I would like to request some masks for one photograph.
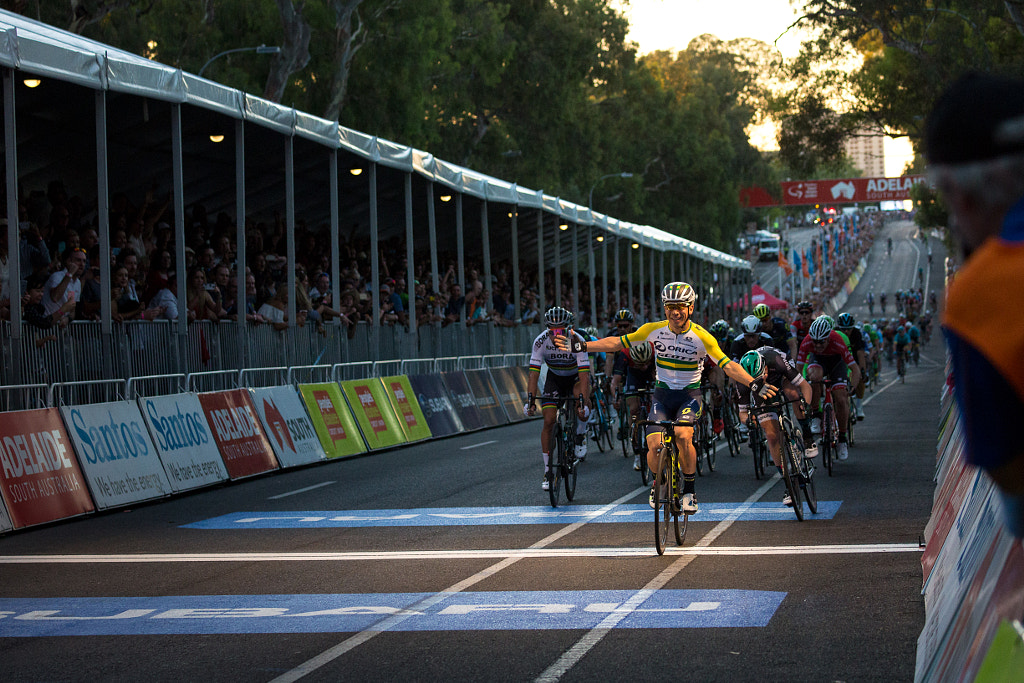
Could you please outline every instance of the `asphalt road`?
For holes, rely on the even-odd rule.
[[[719,450],[718,469],[696,481],[701,511],[691,518],[684,546],[657,557],[645,488],[621,452],[599,453],[593,447],[581,470],[575,501],[552,510],[542,489],[537,422],[508,426],[239,482],[156,503],[9,534],[0,540],[0,681],[335,681],[339,680],[552,681],[671,679],[750,681],[905,681],[913,678],[916,642],[924,621],[919,544],[932,501],[942,355],[935,338],[902,385],[886,367],[880,389],[870,396],[849,461],[815,475],[822,513],[800,522],[781,503],[783,483],[756,481],[747,449],[736,459]],[[913,250],[902,247],[890,258],[872,252],[864,283],[914,278]],[[909,245],[912,225],[895,224],[884,229]],[[931,285],[941,281],[937,257]]]

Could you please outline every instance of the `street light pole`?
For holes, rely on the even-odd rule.
[[[595,289],[595,277],[594,273],[595,267],[593,251],[593,228],[588,229],[588,265],[590,273],[591,317],[591,321],[592,325],[597,326],[598,322],[597,315],[597,297]],[[588,212],[592,221],[593,192],[596,186],[605,179],[616,177],[623,178],[631,178],[635,174],[628,172],[621,172],[601,176],[590,188],[588,194]],[[608,282],[601,282],[606,294],[608,287]],[[605,268],[605,275],[607,271]]]
[[[215,55],[208,60],[199,71],[197,75],[201,78],[204,71],[211,63],[220,57],[228,54],[245,51],[254,51],[258,54],[279,54],[282,49],[278,46],[271,46],[261,45],[256,47],[245,47],[226,50]]]

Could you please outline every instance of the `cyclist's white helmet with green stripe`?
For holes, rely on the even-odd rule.
[[[693,289],[688,283],[680,282],[671,282],[664,286],[662,293],[662,298],[663,304],[683,304],[689,306],[694,306],[697,296]]]

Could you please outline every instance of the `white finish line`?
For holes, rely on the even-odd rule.
[[[598,547],[594,548],[541,548],[441,551],[398,551],[314,553],[222,553],[186,554],[61,555],[0,556],[0,564],[174,563],[189,562],[298,562],[321,561],[385,561],[389,560],[520,559],[594,557],[630,558],[649,557],[655,554],[651,547]],[[917,543],[907,544],[841,544],[818,546],[774,546],[668,547],[665,555],[690,555],[713,556],[856,554],[896,553],[924,551]]]

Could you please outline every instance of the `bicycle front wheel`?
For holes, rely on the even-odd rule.
[[[703,438],[702,442],[709,471],[714,473],[716,464],[716,456],[715,439],[710,415],[709,413],[703,423],[702,433]]]
[[[822,432],[819,445],[823,460],[828,470],[829,476],[833,476],[833,469],[836,454],[833,449],[833,440],[835,436],[832,430],[832,425],[834,420],[833,413],[834,409],[831,404],[826,404],[822,417]]]
[[[669,525],[671,520],[672,494],[671,459],[667,448],[662,448],[658,461],[658,468],[655,475],[654,492],[654,500],[655,504],[654,515],[656,548],[659,555],[663,555],[667,545]]]
[[[799,521],[803,521],[804,515],[802,497],[802,491],[799,484],[799,469],[792,442],[787,437],[782,444],[782,473],[786,488],[790,496],[795,515]]]
[[[562,463],[562,475],[564,483],[565,492],[567,500],[571,502],[574,499],[579,461],[575,458],[575,439],[567,435],[563,435],[563,441],[565,448]]]
[[[765,477],[764,460],[762,452],[763,446],[763,441],[759,438],[759,434],[751,431],[751,447],[755,471],[755,479],[760,480]]]
[[[675,537],[677,545],[682,546],[685,538],[687,524],[689,515],[681,512],[674,503],[671,508],[673,519]],[[674,477],[675,485],[673,491],[673,500],[677,500],[681,501],[681,494],[679,488],[682,482],[682,477],[679,468],[679,462],[678,457],[670,460],[674,463]]]
[[[561,426],[557,423],[552,427],[550,444],[551,448],[549,467],[549,498],[552,507],[557,507],[559,502],[560,496],[562,473],[562,466],[565,456],[564,451],[565,447]]]

